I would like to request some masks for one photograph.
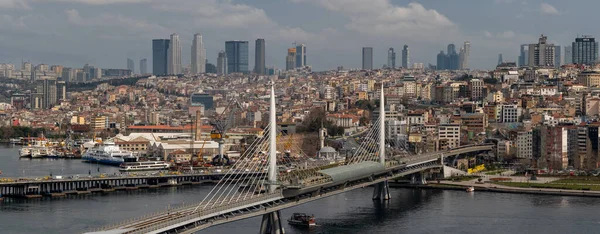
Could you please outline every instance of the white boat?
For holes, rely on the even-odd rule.
[[[82,156],[82,160],[90,162],[111,165],[119,165],[126,161],[137,161],[135,157],[132,152],[125,150],[121,150],[119,146],[112,142],[96,143],[92,148],[88,149]]]
[[[142,162],[126,162],[121,164],[119,170],[122,171],[137,171],[156,170],[162,170],[167,169],[171,166],[169,164],[163,161],[146,161]]]
[[[33,143],[33,145],[28,145],[27,147],[23,147],[20,151],[20,156],[23,157],[27,157],[31,156],[33,158],[38,158],[47,156],[48,152],[47,153],[48,149],[47,146],[48,142],[44,137],[36,139]]]
[[[31,156],[31,152],[30,148],[26,147],[24,147],[19,150],[19,156],[22,157],[29,157]]]
[[[474,192],[475,190],[473,186],[469,187],[466,189],[466,192]]]
[[[34,147],[30,148],[31,153],[31,157],[34,158],[38,158],[45,157],[46,155],[44,148],[38,147]]]

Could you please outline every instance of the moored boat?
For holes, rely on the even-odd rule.
[[[308,227],[316,225],[314,216],[312,215],[310,215],[310,216],[304,213],[294,213],[288,220],[289,225],[304,226]]]
[[[19,156],[22,157],[29,157],[31,156],[31,152],[30,148],[24,147],[19,150]]]
[[[169,164],[163,161],[143,161],[141,162],[125,162],[120,165],[120,171],[139,171],[158,170],[164,170],[169,168],[170,166]]]
[[[82,159],[87,162],[104,164],[118,166],[127,161],[136,161],[136,157],[129,151],[120,149],[120,147],[116,145],[112,142],[105,142],[96,144],[82,155]]]
[[[466,192],[474,192],[475,190],[473,186],[469,187],[466,189]]]

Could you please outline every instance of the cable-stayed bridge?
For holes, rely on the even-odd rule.
[[[101,229],[94,233],[193,233],[212,226],[262,215],[260,234],[280,234],[284,232],[280,210],[306,203],[326,197],[369,186],[374,186],[373,199],[390,200],[388,181],[394,178],[410,175],[416,183],[425,183],[424,171],[441,168],[445,165],[446,157],[490,151],[494,149],[493,144],[463,146],[455,149],[418,155],[400,156],[385,155],[385,116],[383,91],[381,95],[380,116],[362,138],[360,146],[343,164],[325,165],[317,164],[302,153],[298,147],[290,149],[289,147],[278,133],[276,125],[274,88],[271,87],[270,125],[264,131],[269,134],[256,140],[201,202],[149,215]],[[290,166],[295,165],[294,169],[282,169],[277,166]],[[267,176],[256,176],[255,172],[266,172]],[[285,148],[285,152],[276,151]]]

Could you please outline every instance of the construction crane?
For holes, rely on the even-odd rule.
[[[224,165],[228,163],[230,159],[225,158],[223,150],[224,138],[227,138],[226,133],[234,124],[235,113],[238,111],[243,109],[243,107],[236,98],[232,98],[221,114],[218,114],[210,123],[213,128],[211,131],[211,140],[218,142],[219,151],[218,155],[213,159],[213,164]]]

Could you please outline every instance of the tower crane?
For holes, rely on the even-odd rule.
[[[218,155],[213,158],[213,164],[218,165],[224,165],[229,163],[229,159],[225,157],[223,150],[224,138],[228,138],[226,136],[227,131],[234,125],[235,117],[236,112],[244,108],[236,98],[230,99],[228,104],[225,108],[222,113],[218,114],[210,123],[213,128],[211,131],[211,140],[218,142],[219,151]]]

